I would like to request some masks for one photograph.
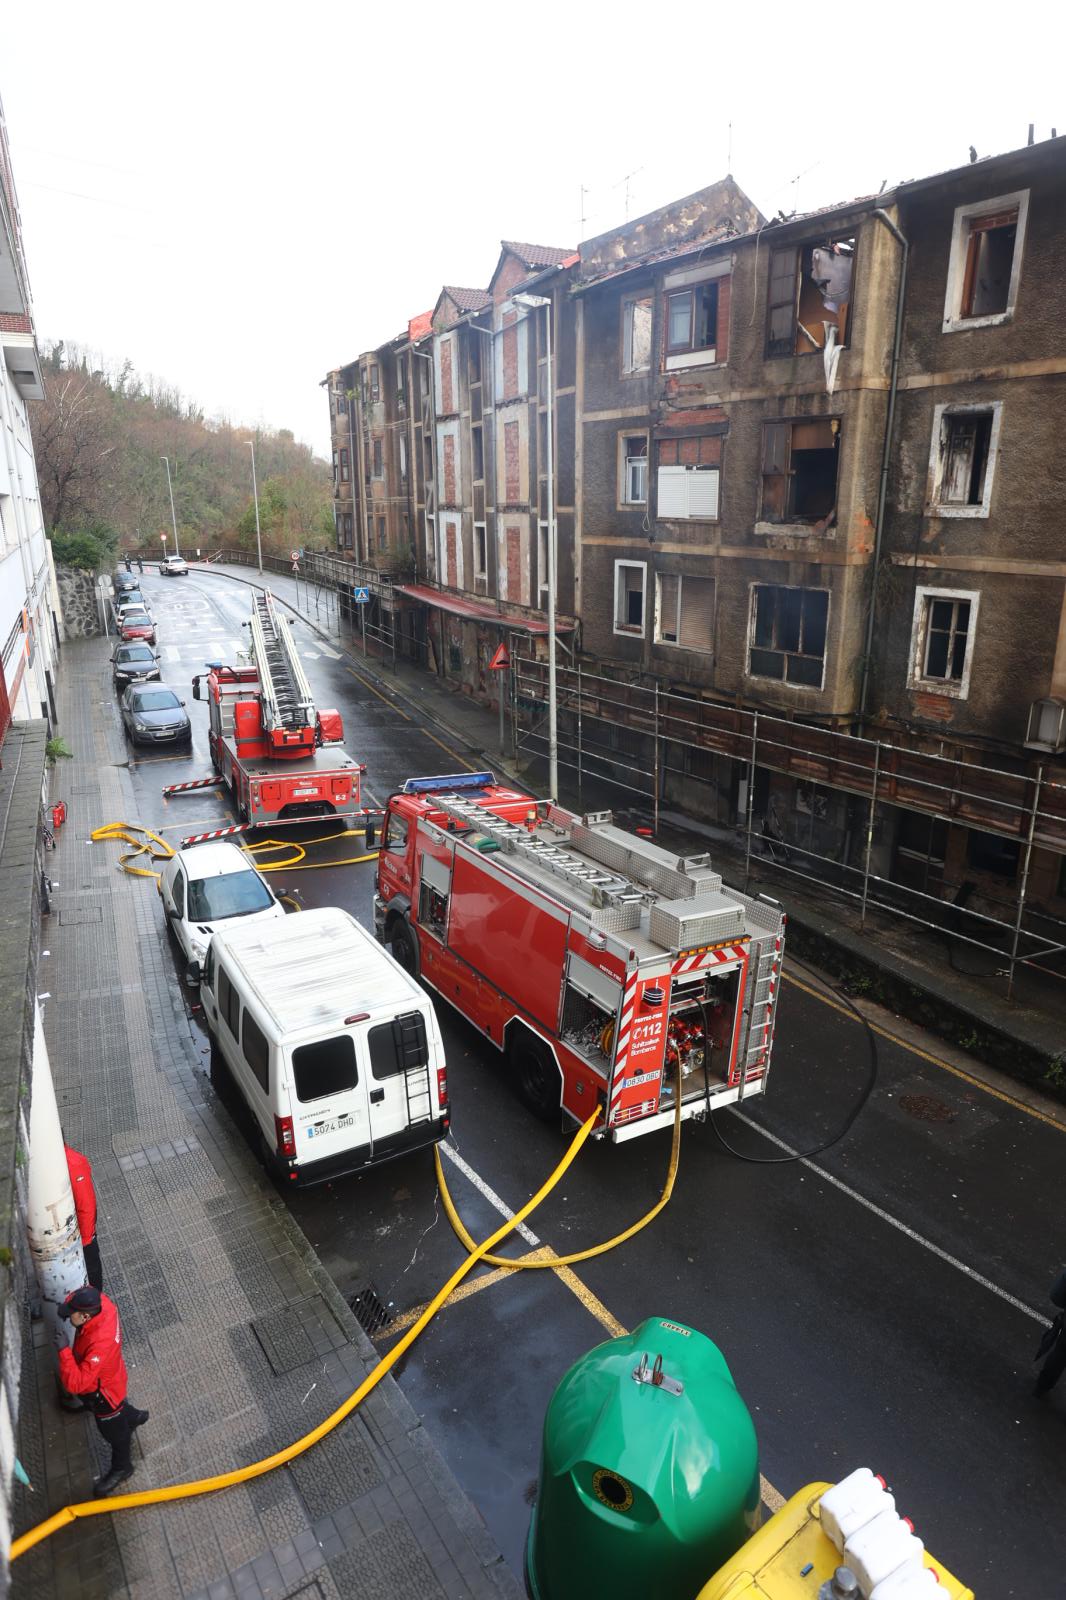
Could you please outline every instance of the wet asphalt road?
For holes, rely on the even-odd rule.
[[[445,1309],[397,1370],[400,1382],[518,1572],[545,1406],[559,1376],[616,1321],[628,1328],[653,1313],[697,1326],[720,1344],[757,1422],[764,1475],[784,1494],[865,1463],[884,1473],[931,1551],[983,1596],[1051,1596],[1062,1592],[1066,1490],[1066,1386],[1041,1403],[1029,1396],[1047,1286],[1066,1256],[1061,1226],[1064,1130],[902,1044],[878,1039],[876,1091],[847,1139],[810,1163],[752,1165],[725,1152],[710,1126],[686,1126],[675,1198],[654,1225],[619,1250],[579,1266],[570,1285],[547,1271],[511,1275]],[[439,1207],[431,1157],[423,1154],[287,1201],[344,1294],[371,1286],[400,1315],[427,1300],[464,1255]],[[190,702],[194,753],[136,760],[141,820],[177,838],[231,820],[223,796],[211,793],[163,802],[162,784],[208,774],[205,706],[191,702],[190,679],[208,658],[230,655],[245,634],[251,591],[224,578],[195,574],[186,580],[144,576],[144,590],[157,615],[163,677]],[[872,1067],[865,1029],[815,977],[794,966],[781,996],[770,1095],[747,1114],[795,1151],[821,1144],[842,1122]],[[467,1163],[508,1206],[516,1209],[556,1163],[569,1136],[532,1119],[513,1096],[496,1053],[442,1005],[456,1146]],[[343,711],[348,751],[368,766],[365,792],[376,802],[411,772],[453,771],[470,764],[439,728],[421,726],[301,623],[295,631],[318,703]],[[616,1147],[591,1144],[529,1225],[559,1255],[612,1236],[654,1203],[666,1172],[668,1133]],[[370,924],[373,862],[313,871],[309,863],[362,854],[362,839],[354,836],[309,849],[307,865],[272,880],[307,905],[342,904]],[[447,1162],[450,1188],[474,1236],[493,1231],[500,1217],[484,1194]],[[736,1149],[760,1158],[786,1152],[729,1113],[719,1127]]]

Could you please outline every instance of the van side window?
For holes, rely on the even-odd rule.
[[[243,1054],[264,1093],[269,1091],[269,1047],[267,1039],[254,1019],[246,1009],[243,1015],[241,1041]]]
[[[213,945],[209,945],[206,954],[201,977],[201,984],[213,989],[215,974],[215,959]]]
[[[372,1027],[367,1034],[372,1074],[377,1081],[417,1067],[424,1067],[428,1061],[428,1043],[424,1015],[420,1012],[413,1012],[401,1016],[388,1023]]]
[[[384,848],[390,852],[401,854],[406,852],[408,833],[408,822],[407,818],[394,812],[389,812],[387,818],[384,842]]]
[[[238,1031],[240,1004],[239,995],[231,983],[225,970],[219,967],[218,1005],[220,1013],[234,1039],[239,1037]]]
[[[347,1034],[293,1048],[292,1059],[297,1097],[302,1103],[354,1088],[358,1082],[358,1073],[353,1039]]]

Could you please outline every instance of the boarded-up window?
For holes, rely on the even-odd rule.
[[[766,424],[763,431],[762,521],[830,522],[835,511],[838,455],[839,421],[821,418]]]
[[[717,434],[660,440],[658,444],[657,515],[660,520],[716,520],[718,516],[721,449],[721,439]]]
[[[671,574],[658,574],[658,593],[656,637],[658,642],[696,651],[711,652],[713,647],[714,604],[715,588],[713,579]]]
[[[519,425],[517,421],[509,421],[504,424],[504,474],[505,478],[504,495],[505,502],[511,506],[521,501],[520,442]]]
[[[441,396],[441,408],[443,414],[449,414],[457,409],[454,398],[453,363],[452,340],[446,339],[441,341],[440,350]]]
[[[458,587],[457,529],[454,522],[450,521],[445,526],[446,554],[446,583],[448,587]]]
[[[443,440],[442,452],[443,456],[443,504],[453,505],[457,504],[456,493],[455,450],[456,442],[454,436],[446,435]]]
[[[520,604],[521,590],[521,529],[515,526],[508,526],[506,532],[507,574],[507,590],[506,599]]]

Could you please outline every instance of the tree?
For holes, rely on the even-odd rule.
[[[93,515],[101,501],[113,466],[116,444],[113,436],[111,411],[102,383],[81,371],[51,370],[46,364],[44,374],[45,400],[31,412],[32,425],[44,523],[48,530],[71,526]]]

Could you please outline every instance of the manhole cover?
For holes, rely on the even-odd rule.
[[[384,1303],[373,1286],[368,1285],[353,1295],[348,1297],[348,1302],[360,1325],[371,1338],[391,1323],[393,1316],[392,1306]]]
[[[949,1123],[955,1121],[957,1113],[944,1102],[931,1094],[907,1094],[900,1096],[898,1103],[901,1109],[917,1119],[933,1123]]]

